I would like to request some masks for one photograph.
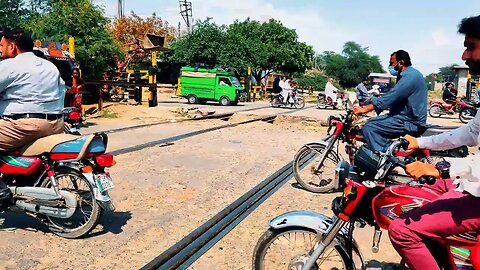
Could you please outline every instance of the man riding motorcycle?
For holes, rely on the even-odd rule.
[[[63,132],[63,116],[61,112],[63,108],[63,98],[65,86],[58,70],[54,64],[33,54],[33,41],[29,34],[22,31],[12,31],[6,30],[1,33],[0,47],[1,57],[6,59],[0,62],[0,115],[0,152],[6,152],[15,150],[42,137]],[[12,194],[0,177],[0,209],[7,207],[12,203]]]
[[[416,179],[422,176],[446,177],[456,180],[438,180],[433,189],[442,195],[435,200],[417,209],[407,213],[396,219],[389,228],[389,235],[394,247],[412,270],[425,269],[434,270],[439,268],[434,258],[427,248],[425,243],[430,239],[442,239],[450,236],[468,233],[480,233],[480,212],[478,208],[480,204],[480,171],[477,167],[480,162],[479,154],[460,159],[448,159],[451,165],[450,175],[441,175],[438,169],[433,165],[416,162],[407,165],[406,172]],[[420,148],[438,150],[450,149],[462,145],[477,146],[480,142],[480,114],[477,114],[474,119],[465,126],[456,129],[452,131],[434,136],[416,139],[410,136],[406,138],[410,143],[409,149]],[[480,75],[480,16],[463,19],[458,32],[465,35],[464,45],[466,48],[462,56],[473,75]]]
[[[392,90],[380,97],[372,97],[371,104],[366,106],[353,108],[353,113],[358,114],[363,114],[374,110],[379,111],[389,110],[389,114],[376,117],[369,120],[361,130],[368,146],[371,150],[382,152],[390,140],[398,138],[407,134],[420,135],[426,129],[427,109],[427,90],[423,75],[417,70],[413,68],[411,62],[409,54],[406,51],[400,50],[391,54],[389,71],[393,76],[398,76],[397,83]]]

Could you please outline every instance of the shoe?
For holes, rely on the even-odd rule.
[[[11,191],[5,184],[3,180],[4,179],[0,179],[0,210],[6,209],[14,204],[13,197],[13,195]]]

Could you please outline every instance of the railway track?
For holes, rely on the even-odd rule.
[[[286,183],[293,175],[292,162],[289,162],[281,168],[251,189],[202,225],[141,268],[141,270],[147,270],[160,269],[164,270],[171,269],[186,269],[212,247],[239,224],[252,212]],[[316,156],[313,154],[305,157],[301,162],[302,167],[307,165]]]

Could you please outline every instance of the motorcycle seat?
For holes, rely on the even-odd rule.
[[[88,153],[103,153],[106,149],[106,144],[101,137],[94,135],[79,136],[68,134],[56,134],[41,138],[19,150],[19,154],[23,156],[38,156],[46,153],[59,154],[69,154],[76,157],[76,159],[81,159]]]

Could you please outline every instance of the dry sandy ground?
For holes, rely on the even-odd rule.
[[[41,226],[36,221],[21,214],[1,214],[6,218],[2,228],[16,228],[18,229],[0,231],[0,237],[4,244],[0,248],[0,268],[11,269],[137,269],[152,259],[286,163],[290,161],[298,148],[307,141],[316,140],[323,135],[317,125],[306,126],[281,122],[275,124],[257,123],[217,131],[177,142],[171,146],[160,148],[156,147],[117,157],[118,164],[110,170],[116,185],[111,194],[117,208],[116,212],[104,216],[98,229],[86,239],[66,240],[40,230]],[[330,215],[329,205],[334,195],[314,195],[294,187],[292,180],[286,185],[195,264],[191,269],[250,269],[253,246],[266,227],[268,220],[281,213],[301,209],[317,211]],[[393,251],[382,255],[382,260],[396,261]],[[370,247],[369,238],[361,243],[362,247]],[[158,128],[169,129],[169,124]]]
[[[116,208],[115,213],[106,214],[97,229],[88,238],[77,240],[66,240],[47,232],[33,219],[21,214],[3,213],[0,217],[5,219],[0,232],[0,269],[137,269],[151,260],[292,159],[298,148],[306,142],[318,140],[324,135],[325,130],[319,127],[318,122],[297,120],[293,123],[282,118],[274,124],[256,123],[220,130],[179,141],[168,147],[154,147],[117,157],[118,164],[110,170],[116,185],[111,192]],[[267,227],[268,221],[279,214],[295,210],[310,210],[330,215],[330,202],[337,194],[316,195],[296,188],[292,179],[191,267],[193,269],[251,269],[252,252],[256,242]],[[127,133],[110,136],[112,148],[147,141],[223,123],[220,119],[214,121],[162,125]],[[109,125],[128,125],[133,123],[178,117],[176,113],[160,108],[156,112],[149,109],[115,106],[119,111],[120,118],[96,120],[98,127]],[[372,228],[358,229],[356,237],[367,261],[374,259],[389,262],[398,262],[398,256],[392,249],[385,234],[382,240],[380,254],[370,253]],[[234,116],[233,121],[239,121],[246,116]]]

